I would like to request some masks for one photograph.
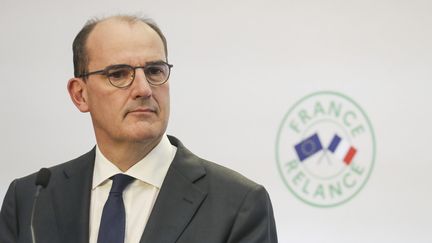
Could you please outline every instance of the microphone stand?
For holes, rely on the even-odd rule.
[[[43,188],[46,188],[49,182],[51,174],[50,170],[45,168],[42,168],[37,174],[35,183],[36,187],[36,191],[34,196],[31,214],[30,225],[32,241],[34,243],[36,243],[36,239],[34,231],[34,215],[36,210],[36,205],[40,192]]]
[[[37,185],[36,191],[34,197],[32,208],[31,215],[31,230],[32,242],[35,243],[36,243],[36,239],[35,237],[33,223],[34,225],[34,216],[36,204],[38,198],[41,190],[44,187],[41,185]]]

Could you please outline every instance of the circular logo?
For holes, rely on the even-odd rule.
[[[376,145],[373,128],[366,114],[358,104],[348,97],[340,93],[325,91],[311,94],[301,99],[285,114],[278,131],[276,142],[276,158],[279,171],[287,187],[297,198],[310,205],[320,207],[333,207],[345,203],[354,197],[365,185],[372,171],[375,159]]]

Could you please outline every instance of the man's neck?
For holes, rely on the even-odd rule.
[[[116,143],[98,142],[98,146],[103,155],[111,162],[122,171],[125,172],[134,165],[141,160],[156,147],[159,143],[162,137],[158,137],[160,138],[149,140],[149,141],[130,143],[132,142],[124,143]]]

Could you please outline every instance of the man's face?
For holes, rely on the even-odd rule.
[[[111,85],[104,75],[90,75],[86,81],[83,96],[90,112],[96,136],[98,143],[106,143],[115,144],[128,142],[141,143],[158,141],[165,132],[169,117],[169,82],[159,86],[151,86],[146,79],[143,69],[137,69],[135,78],[131,86],[124,88],[117,88]],[[166,61],[163,42],[156,32],[143,22],[130,23],[112,19],[99,23],[90,34],[87,40],[87,48],[89,59],[88,72],[103,69],[109,65],[120,64],[127,64],[133,66],[145,66],[148,62]]]

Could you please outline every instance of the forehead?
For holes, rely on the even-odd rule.
[[[165,55],[163,43],[158,33],[148,25],[140,21],[133,22],[129,22],[122,20],[112,19],[108,19],[96,25],[87,40],[86,45],[89,58],[89,66],[101,64],[108,65],[122,62],[132,64],[136,62],[136,64],[144,64],[142,62],[165,59]]]

